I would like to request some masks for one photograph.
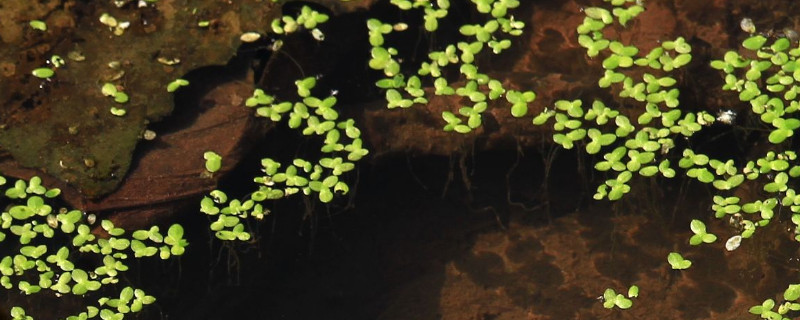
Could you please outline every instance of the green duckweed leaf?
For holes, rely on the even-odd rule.
[[[687,269],[692,265],[692,262],[683,258],[679,253],[675,252],[670,252],[667,258],[667,259],[672,269],[676,270],[680,270]]]
[[[760,49],[766,43],[767,39],[766,37],[759,35],[755,35],[744,40],[742,44],[742,46],[750,50],[755,51]]]

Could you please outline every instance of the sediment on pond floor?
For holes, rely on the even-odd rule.
[[[208,222],[193,210],[182,215],[190,245],[185,256],[169,262],[148,259],[134,263],[120,282],[134,284],[159,298],[156,304],[145,308],[139,319],[317,319],[487,319],[614,318],[637,319],[658,313],[662,319],[740,319],[749,307],[777,293],[797,275],[798,265],[790,238],[783,235],[776,221],[774,233],[761,232],[733,252],[724,251],[722,240],[707,246],[689,247],[688,221],[694,218],[706,220],[710,229],[724,240],[736,231],[725,222],[711,219],[709,189],[698,183],[683,186],[686,180],[642,179],[625,199],[615,203],[591,200],[592,189],[604,178],[587,173],[589,162],[574,152],[560,151],[548,162],[548,150],[523,149],[524,156],[514,151],[469,154],[463,171],[456,158],[431,156],[388,156],[361,166],[351,199],[343,198],[308,212],[300,198],[279,203],[255,232],[258,241],[223,247],[208,231]],[[81,306],[77,299],[29,298],[4,290],[4,302],[54,316]],[[607,287],[621,291],[634,283],[642,289],[631,310],[607,311],[597,299]],[[668,252],[678,250],[695,263],[689,271],[671,270],[665,259]],[[233,193],[242,178],[258,168],[242,167],[222,185]],[[545,167],[550,167],[548,184],[543,184]],[[471,187],[467,190],[461,173],[465,172]]]
[[[174,319],[225,319],[233,316],[249,319],[478,319],[614,318],[637,319],[658,313],[660,319],[740,319],[751,306],[776,293],[797,274],[798,265],[792,254],[790,238],[760,234],[734,252],[726,252],[722,242],[700,247],[689,247],[688,220],[695,218],[707,220],[709,227],[723,239],[736,232],[723,221],[709,220],[711,214],[703,185],[691,185],[681,190],[681,181],[644,182],[628,197],[616,203],[592,201],[587,195],[596,181],[578,175],[579,159],[567,151],[555,157],[547,194],[543,193],[541,155],[535,150],[526,150],[526,157],[517,165],[507,186],[504,176],[515,163],[515,152],[478,153],[466,171],[472,182],[471,203],[459,176],[461,170],[446,157],[392,157],[361,168],[353,208],[339,213],[344,200],[329,209],[319,207],[311,217],[302,218],[302,206],[274,208],[272,219],[260,228],[261,245],[245,245],[230,253],[216,244],[208,248],[203,236],[192,240],[195,252],[183,258],[180,277],[175,278],[175,266],[158,268],[171,283],[140,279],[162,291],[169,284],[159,303],[161,310]],[[606,310],[597,299],[607,287],[622,291],[634,283],[642,289],[631,310]],[[665,255],[678,250],[694,262],[693,268],[682,272],[670,269]],[[445,196],[441,196],[451,169],[455,171]],[[506,202],[506,187],[510,187],[512,204]],[[202,235],[202,225],[195,230]]]

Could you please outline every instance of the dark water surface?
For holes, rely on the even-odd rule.
[[[724,241],[736,232],[726,221],[713,220],[711,189],[680,178],[671,181],[639,179],[632,183],[634,192],[615,204],[590,199],[595,189],[606,177],[591,169],[598,158],[550,147],[550,132],[519,131],[496,145],[477,139],[478,150],[443,156],[393,146],[392,141],[425,142],[433,137],[421,132],[400,138],[389,135],[389,128],[373,128],[388,144],[371,146],[374,152],[351,177],[351,195],[324,206],[298,197],[274,203],[270,217],[253,226],[255,238],[247,243],[220,244],[208,230],[208,221],[193,208],[173,215],[185,226],[190,245],[184,257],[166,262],[150,260],[133,262],[119,284],[140,287],[159,299],[134,319],[498,319],[749,319],[748,308],[780,295],[800,270],[796,246],[782,222],[776,222],[732,252],[724,251]],[[292,94],[293,78],[322,74],[318,91],[338,91],[343,115],[359,117],[367,110],[382,110],[382,93],[371,87],[377,76],[365,67],[363,20],[370,14],[419,22],[420,16],[399,14],[381,3],[370,12],[348,13],[329,22],[328,41],[321,44],[306,36],[286,40],[286,55],[274,56],[257,45],[238,47],[238,60],[229,60],[237,48],[229,43],[202,43],[206,46],[226,46],[205,63],[195,62],[168,70],[169,78],[193,74],[199,86],[218,86],[225,62],[238,61],[249,74],[240,77],[280,94]],[[714,112],[723,107],[746,112],[748,105],[730,103],[731,94],[720,91],[721,78],[707,63],[738,44],[747,35],[738,30],[741,17],[749,17],[763,30],[797,29],[800,9],[794,1],[651,1],[646,2],[648,10],[628,30],[617,30],[625,40],[637,41],[644,47],[684,35],[696,50],[693,62],[680,77],[681,101],[688,111],[703,106]],[[576,42],[575,27],[583,18],[581,7],[602,4],[598,1],[529,1],[518,8],[516,17],[527,22],[526,33],[507,54],[480,61],[488,70],[516,88],[534,88],[539,96],[530,113],[537,113],[557,99],[600,99],[614,103],[614,92],[596,89],[596,78],[603,73],[598,61],[589,60]],[[245,195],[262,156],[294,158],[295,152],[318,148],[284,127],[275,127],[220,184],[231,195]],[[56,103],[43,97],[38,85],[27,78],[21,87],[0,85],[0,90],[32,91],[24,104],[9,97],[0,111],[0,126],[10,129],[0,139],[0,158],[8,159],[32,140],[56,141],[14,127],[30,117],[43,116],[38,106]],[[729,127],[715,126],[684,142],[715,156],[739,159],[753,154],[750,142]],[[458,34],[454,26],[474,18],[470,13],[456,10],[436,38],[413,35],[395,41],[410,53],[402,58],[412,63],[425,59],[425,54]],[[1,292],[5,310],[18,303],[39,319],[80,310],[81,300],[74,298],[27,298],[12,291]],[[624,293],[634,283],[642,289],[631,310],[605,310],[598,298],[607,287]],[[715,244],[697,247],[688,246],[690,219],[702,219],[720,238]],[[194,97],[176,97],[176,114],[153,127],[166,130],[192,116]],[[674,271],[666,262],[667,253],[678,250],[695,263],[688,271]],[[127,151],[105,153],[115,157],[135,149],[144,122],[128,129]],[[161,85],[138,93],[149,104],[173,103],[161,98]],[[238,13],[217,8],[211,11],[247,16],[260,1],[240,1]],[[49,1],[55,7],[69,2],[92,14],[99,9],[84,2]],[[146,108],[131,113],[154,121],[165,115]],[[50,89],[61,98],[76,92],[68,83]],[[19,53],[4,49],[0,67],[16,60]],[[183,15],[190,3],[164,0]],[[231,38],[228,18],[214,34]],[[109,143],[108,136],[99,133],[112,125],[97,124],[99,139]],[[0,4],[0,28],[9,16],[2,8],[11,1]],[[618,103],[622,109],[635,110],[635,106]],[[19,79],[14,73],[2,81]],[[18,71],[34,64],[28,60]]]

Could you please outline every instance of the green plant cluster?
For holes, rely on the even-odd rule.
[[[587,16],[578,29],[578,42],[587,49],[587,55],[593,58],[605,53],[602,63],[605,72],[598,82],[600,88],[619,87],[619,96],[644,104],[645,112],[637,115],[635,125],[628,117],[598,101],[594,101],[591,109],[584,109],[581,101],[556,101],[554,110],[546,110],[534,118],[534,124],[543,124],[551,117],[555,118],[553,140],[569,150],[576,142],[590,140],[585,145],[586,153],[597,154],[605,147],[611,148],[595,166],[597,170],[618,172],[616,177],[599,186],[595,198],[617,200],[630,190],[628,183],[634,172],[646,177],[660,174],[670,179],[676,175],[668,157],[675,146],[675,135],[689,137],[718,119],[706,112],[688,113],[681,110],[679,103],[679,90],[673,87],[677,80],[664,73],[672,72],[691,62],[691,47],[682,37],[666,42],[641,56],[637,47],[604,38],[603,29],[612,24],[615,16],[621,25],[628,22],[620,17],[621,10],[638,14],[643,11],[635,4],[626,8],[616,7],[610,11],[603,8],[588,8],[584,10]],[[764,185],[767,192],[785,192],[788,178],[800,175],[800,168],[789,163],[797,156],[791,151],[778,153],[770,151],[765,157],[747,163],[743,169],[737,168],[732,160],[717,160],[685,148],[677,164],[689,177],[711,185],[721,191],[732,190],[745,181],[757,179],[760,174],[774,172],[774,181]],[[727,71],[725,89],[750,92],[739,96],[754,104],[754,112],[763,114],[774,126],[769,141],[780,144],[800,124],[797,120],[776,118],[773,106],[777,106],[777,114],[784,114],[783,101],[765,94],[758,95],[760,86],[754,82],[736,78],[735,71],[745,66],[753,66],[746,72],[752,80],[757,80],[756,74],[769,71],[773,59],[782,62],[785,55],[778,55],[788,49],[788,42],[779,40],[758,55],[771,61],[746,61],[736,53],[728,52],[724,61],[712,61],[712,67]],[[746,213],[760,212],[763,218],[756,223],[743,220],[744,238],[749,237],[756,226],[765,226],[772,216],[770,201],[758,201],[747,205]],[[714,208],[718,217],[739,212],[738,199],[729,196],[724,204],[717,200]],[[659,75],[644,71],[639,82],[622,71],[631,68],[648,68]],[[745,49],[763,45],[766,39],[755,36],[745,41]],[[786,105],[797,106],[797,102],[788,102],[794,98],[794,88],[785,92]],[[775,83],[780,76],[786,77],[783,70],[766,83]],[[599,127],[583,128],[586,121]],[[794,198],[787,198],[782,203],[792,205]],[[624,145],[616,146],[617,139],[624,139]],[[634,1],[619,1],[620,6]],[[785,88],[774,86],[773,91]],[[614,126],[607,128],[612,119]]]
[[[725,170],[731,176],[741,180],[754,180],[766,177],[767,182],[763,183],[762,189],[767,194],[766,198],[742,204],[738,197],[727,197],[722,201],[715,201],[718,218],[743,212],[747,214],[742,222],[743,230],[741,237],[746,238],[751,236],[756,228],[766,226],[773,218],[778,205],[789,208],[792,213],[792,221],[797,229],[800,224],[800,200],[795,189],[795,178],[800,177],[800,162],[795,151],[787,150],[790,139],[796,129],[800,127],[800,120],[792,116],[800,107],[797,97],[800,87],[796,82],[800,81],[800,46],[793,46],[788,38],[778,38],[772,41],[761,35],[753,35],[741,42],[745,52],[741,54],[736,51],[728,51],[721,60],[711,61],[712,68],[723,71],[725,82],[722,89],[739,92],[739,100],[750,104],[753,115],[758,117],[763,129],[769,132],[767,139],[774,146],[761,157],[747,162],[741,170],[731,165],[723,169],[717,169],[715,173]],[[715,183],[716,188],[722,190],[731,189],[724,185],[720,186]],[[800,242],[800,236],[795,237]]]
[[[246,100],[246,106],[254,108],[257,116],[264,117],[276,122],[286,119],[288,127],[301,131],[303,135],[324,137],[323,145],[319,150],[326,155],[315,162],[300,158],[296,158],[283,168],[283,164],[271,158],[261,159],[262,170],[265,175],[253,179],[258,185],[258,189],[249,194],[248,199],[234,199],[230,201],[225,193],[219,190],[215,190],[201,200],[201,211],[210,216],[216,216],[217,220],[211,223],[211,230],[216,232],[216,237],[223,240],[249,240],[251,235],[245,229],[245,218],[252,217],[259,220],[270,212],[261,204],[268,200],[275,200],[302,192],[306,196],[314,194],[323,204],[332,201],[335,193],[345,194],[350,191],[348,184],[340,179],[341,175],[354,169],[355,163],[368,154],[360,137],[361,133],[353,119],[340,120],[335,105],[337,100],[334,95],[321,99],[313,96],[311,92],[316,84],[316,78],[310,77],[296,81],[297,93],[301,100],[296,102],[280,102],[260,89],[256,89],[251,97]]]
[[[710,62],[711,67],[724,73],[724,89],[738,92],[739,101],[749,104],[772,146],[762,157],[739,165],[728,159],[715,159],[688,148],[677,150],[675,141],[688,138],[714,122],[732,124],[735,113],[726,110],[715,116],[707,112],[690,112],[681,107],[677,73],[692,61],[692,46],[681,36],[643,53],[636,45],[609,38],[608,28],[624,28],[646,8],[637,0],[605,0],[611,8],[591,7],[582,9],[586,16],[577,28],[578,42],[592,59],[598,59],[603,70],[597,86],[614,92],[627,104],[643,108],[624,109],[596,100],[559,100],[532,119],[534,125],[553,124],[553,141],[567,149],[577,148],[602,158],[594,167],[610,176],[595,192],[594,199],[618,200],[631,190],[630,183],[634,176],[674,178],[679,170],[688,177],[717,189],[712,208],[717,218],[738,217],[739,234],[729,239],[725,247],[731,250],[772,221],[783,206],[791,209],[796,239],[800,242],[800,196],[795,189],[800,167],[796,152],[788,150],[794,131],[800,127],[800,122],[794,115],[800,108],[796,98],[800,90],[800,48],[784,37],[775,39],[753,34],[742,42],[742,50],[727,52],[722,59]],[[17,253],[0,258],[0,286],[30,294],[44,293],[98,296],[109,290],[101,287],[118,283],[119,275],[128,270],[127,259],[158,256],[164,259],[183,254],[187,245],[181,225],[172,225],[163,235],[157,226],[128,233],[104,219],[99,226],[109,235],[107,239],[91,233],[93,220],[78,210],[52,209],[47,200],[59,196],[59,189],[45,189],[38,177],[10,182],[0,176],[0,194],[11,203],[0,215],[0,242],[14,236]],[[506,100],[511,116],[523,118],[536,97],[535,92],[514,90],[480,70],[478,60],[489,50],[497,56],[511,47],[513,37],[521,35],[526,24],[513,18],[510,11],[520,6],[520,0],[471,0],[474,10],[486,18],[483,22],[459,26],[461,41],[439,44],[413,72],[400,63],[399,50],[387,44],[393,33],[407,32],[409,26],[405,22],[390,23],[370,18],[366,24],[371,51],[368,66],[384,75],[375,85],[384,90],[388,108],[409,108],[416,104],[428,104],[432,96],[457,96],[460,100],[458,108],[442,112],[444,130],[468,134],[482,125],[482,115],[493,101]],[[317,79],[312,77],[296,80],[298,101],[279,101],[259,88],[245,102],[258,116],[286,124],[304,135],[322,140],[321,159],[296,158],[284,163],[268,157],[261,160],[263,175],[253,178],[258,187],[242,199],[231,199],[221,190],[212,191],[200,201],[200,210],[211,218],[210,228],[220,240],[247,241],[252,237],[246,226],[249,218],[259,220],[269,213],[264,202],[301,193],[328,204],[336,193],[346,194],[350,187],[340,177],[355,168],[355,163],[368,154],[353,119],[340,120],[336,96],[318,97],[313,94]],[[120,319],[156,300],[141,290],[127,286],[112,296],[99,297],[95,306],[67,319]],[[297,16],[283,16],[272,21],[269,28],[278,35],[307,31],[320,41],[325,38],[318,26],[330,18],[304,5]],[[404,11],[414,10],[422,12],[422,31],[432,35],[449,15],[450,0],[389,0],[391,4]],[[749,311],[766,319],[785,319],[790,311],[799,311],[800,284],[790,284],[780,305],[770,298]],[[604,308],[630,308],[639,288],[633,285],[626,296],[608,288],[602,296]],[[748,180],[760,183],[767,197],[744,203],[731,192]],[[689,245],[714,243],[718,239],[701,220],[691,220]],[[666,258],[673,270],[688,269],[693,262],[672,251]],[[129,97],[112,84],[104,84],[100,91],[122,105]],[[223,158],[211,151],[204,154],[209,175],[220,169]],[[32,71],[33,76],[45,79],[53,76],[60,63]],[[87,266],[75,259],[87,255],[99,255],[103,265]],[[11,309],[12,319],[31,319],[21,307]],[[166,87],[170,93],[189,83],[178,78]],[[111,108],[113,114],[124,115],[124,109]],[[635,114],[627,110],[644,110]]]
[[[633,301],[631,299],[638,297],[639,293],[639,287],[633,284],[628,290],[627,297],[621,293],[617,293],[614,289],[610,288],[606,289],[604,293],[601,297],[603,301],[604,308],[611,309],[615,307],[622,309],[628,309],[633,306]]]
[[[370,152],[363,145],[360,130],[353,119],[342,120],[336,107],[337,99],[333,94],[323,98],[315,97],[312,92],[317,83],[317,77],[306,77],[295,82],[298,101],[279,101],[261,89],[255,89],[252,96],[245,101],[246,106],[254,109],[256,116],[266,118],[273,122],[285,121],[289,128],[297,130],[306,136],[314,136],[324,138],[320,151],[324,156],[315,161],[298,158],[292,159],[288,165],[270,158],[260,159],[264,175],[253,179],[259,188],[242,199],[229,199],[226,193],[215,189],[201,200],[200,211],[213,218],[210,228],[218,239],[248,241],[252,236],[246,228],[247,218],[260,220],[271,211],[264,207],[264,201],[275,200],[301,193],[306,196],[316,195],[317,199],[324,203],[332,202],[335,193],[344,194],[349,192],[349,185],[339,178],[345,173],[353,170],[356,163]],[[304,5],[297,17],[284,16],[273,21],[272,28],[276,34],[292,33],[304,29],[313,32],[319,24],[326,22],[329,17]],[[212,172],[219,169],[221,158],[217,155],[206,152],[206,170]]]
[[[269,213],[260,203],[255,203],[255,200],[249,199],[243,202],[237,199],[232,199],[228,204],[228,199],[226,194],[219,190],[214,190],[207,196],[202,199],[200,205],[200,211],[210,216],[218,218],[210,224],[210,229],[215,232],[215,236],[221,240],[235,240],[246,241],[251,238],[250,232],[246,231],[243,219],[253,217],[259,220]],[[226,205],[221,210],[217,205]],[[263,200],[258,195],[254,198]]]
[[[776,301],[772,299],[767,299],[760,305],[754,306],[749,309],[750,314],[759,315],[762,319],[779,320],[789,320],[794,318],[789,315],[790,312],[795,312],[800,311],[800,303],[797,302],[800,297],[800,284],[792,284],[783,292],[783,300],[784,302],[777,306],[777,310],[773,311],[776,305]]]
[[[282,164],[270,158],[261,159],[262,169],[265,175],[254,180],[260,185],[259,190],[251,194],[251,199],[258,202],[268,199],[275,199],[301,192],[306,195],[317,194],[320,201],[326,203],[332,200],[334,192],[345,194],[350,190],[346,182],[339,179],[341,175],[354,169],[356,163],[370,152],[363,147],[360,130],[353,119],[341,120],[335,106],[337,99],[332,95],[323,99],[315,97],[310,93],[317,82],[313,76],[295,81],[297,93],[301,100],[296,102],[276,102],[273,97],[266,95],[261,89],[256,89],[253,96],[246,101],[246,105],[256,108],[256,115],[280,122],[286,115],[289,128],[297,129],[307,136],[318,136],[324,138],[320,152],[329,156],[320,158],[316,163],[297,157],[281,171]],[[278,188],[275,184],[284,185]]]
[[[764,198],[741,204],[741,198],[734,196],[715,196],[713,209],[717,218],[737,217],[741,234],[731,238],[732,245],[729,249],[737,247],[742,238],[751,238],[758,228],[768,225],[782,208],[788,208],[791,213],[791,222],[794,226],[793,234],[795,239],[800,242],[800,197],[797,193],[797,179],[800,175],[800,162],[795,151],[789,149],[794,132],[800,127],[800,121],[794,115],[800,106],[797,99],[800,87],[797,83],[800,79],[800,47],[783,37],[771,40],[762,35],[751,35],[742,42],[742,52],[732,50],[725,53],[722,59],[711,61],[711,67],[724,73],[723,89],[738,92],[739,101],[749,103],[753,116],[760,120],[760,129],[769,132],[767,139],[773,146],[757,159],[747,161],[742,168],[735,167],[732,161],[712,165],[712,161],[701,155],[690,155],[691,158],[699,158],[700,162],[708,162],[717,176],[725,174],[735,181],[728,184],[720,184],[717,179],[713,181],[714,187],[720,190],[732,189],[745,179],[760,182]],[[785,303],[779,305],[777,311],[772,311],[776,304],[772,299],[765,300],[762,305],[751,307],[750,312],[766,319],[787,319],[786,314],[790,311],[797,311],[800,307],[796,302],[800,285],[790,284],[784,294]],[[711,180],[711,174],[703,172],[705,182]]]
[[[519,36],[523,31],[525,24],[514,19],[508,12],[521,4],[518,0],[472,0],[475,10],[488,18],[485,23],[461,25],[459,29],[460,34],[467,39],[458,42],[440,45],[441,50],[434,50],[428,53],[428,60],[421,63],[415,74],[407,75],[402,72],[401,64],[395,57],[400,53],[396,48],[386,45],[386,38],[394,32],[402,32],[408,29],[404,23],[391,24],[375,19],[368,19],[367,26],[370,43],[372,47],[369,65],[372,69],[382,71],[385,77],[376,82],[377,87],[384,89],[388,108],[408,108],[415,104],[427,104],[432,94],[422,87],[433,85],[433,96],[460,96],[463,104],[456,110],[442,112],[442,117],[446,124],[443,130],[468,133],[482,125],[482,113],[488,109],[490,102],[504,97],[511,106],[511,114],[515,117],[521,117],[527,114],[528,106],[536,97],[533,91],[522,92],[505,88],[501,81],[481,72],[476,59],[487,47],[495,54],[500,54],[511,46],[511,41],[507,36]],[[424,32],[433,33],[438,29],[439,21],[447,16],[450,8],[450,0],[431,1],[427,0],[392,0],[391,3],[401,10],[423,10]],[[458,70],[458,78],[447,78],[448,70]]]
[[[667,178],[676,177],[676,172],[670,161],[679,152],[675,148],[676,137],[687,138],[714,122],[732,125],[736,115],[733,111],[720,111],[716,117],[706,112],[686,112],[681,107],[675,78],[671,74],[691,62],[691,47],[682,37],[666,42],[646,53],[641,53],[636,46],[605,38],[605,29],[617,22],[622,27],[645,9],[631,0],[605,0],[614,6],[611,10],[597,7],[585,8],[586,19],[577,28],[579,44],[586,48],[589,58],[601,57],[604,73],[598,82],[598,87],[616,90],[620,98],[643,105],[644,112],[635,115],[626,113],[594,100],[590,108],[584,106],[581,100],[557,100],[554,110],[547,109],[533,119],[533,123],[539,126],[554,118],[554,141],[567,149],[581,144],[589,154],[602,154],[603,159],[594,165],[598,171],[616,172],[616,176],[598,187],[595,199],[617,200],[630,190],[629,182],[636,173],[647,177],[659,174]],[[743,239],[751,237],[758,228],[768,225],[783,206],[791,211],[795,238],[800,242],[800,197],[795,189],[800,167],[796,152],[788,149],[792,135],[800,126],[800,121],[794,115],[800,107],[797,97],[800,92],[800,62],[800,47],[785,38],[769,39],[762,35],[752,35],[742,42],[743,53],[728,51],[721,60],[711,61],[710,66],[725,73],[723,89],[739,92],[739,100],[750,104],[753,116],[758,117],[771,145],[762,157],[737,165],[732,159],[715,159],[686,147],[679,153],[678,166],[688,177],[717,189],[712,208],[717,218],[735,217],[740,232],[726,242],[727,251],[735,250]],[[786,302],[773,311],[775,303],[771,298],[749,310],[769,319],[783,319],[785,314],[800,308],[794,301],[800,293],[800,285],[791,284],[785,294]],[[767,197],[746,203],[730,193],[747,180],[759,183]],[[718,238],[708,231],[704,223],[694,219],[690,224],[692,234],[688,244],[714,243]],[[692,263],[677,252],[671,252],[666,259],[674,270],[688,269]]]
[[[125,314],[139,312],[143,306],[154,302],[155,298],[138,289],[127,286],[120,291],[119,296],[101,296],[112,289],[102,289],[106,286],[117,284],[121,274],[128,270],[128,261],[132,258],[152,257],[158,254],[163,259],[183,254],[188,243],[183,237],[183,228],[176,224],[171,226],[164,236],[156,225],[147,230],[138,230],[126,235],[126,231],[113,225],[110,220],[102,220],[99,225],[109,236],[103,237],[91,233],[94,216],[79,211],[62,208],[56,210],[48,203],[60,194],[60,189],[48,189],[43,186],[39,177],[11,182],[0,175],[0,193],[10,204],[0,214],[0,239],[16,249],[16,253],[0,257],[0,286],[9,290],[15,288],[27,295],[48,293],[57,296],[70,294],[78,296],[99,296],[96,306],[88,305],[86,310],[66,319],[123,319]],[[16,307],[12,311],[12,319],[30,319],[22,308]],[[86,262],[95,260],[81,258],[95,255],[102,264],[94,266]]]
[[[129,98],[128,94],[119,89],[115,84],[106,82],[101,88],[101,93],[105,96],[113,98],[116,103],[120,104],[124,104],[128,102]],[[116,106],[110,107],[110,111],[113,115],[118,116],[123,116],[127,113],[126,109],[116,107]]]
[[[682,36],[672,41],[665,41],[645,54],[634,45],[626,44],[614,39],[606,39],[603,30],[616,24],[623,27],[645,9],[632,1],[608,1],[614,6],[611,10],[599,7],[584,8],[585,20],[577,28],[579,44],[587,50],[587,55],[592,58],[602,58],[603,75],[598,81],[598,87],[618,90],[619,97],[630,100],[629,104],[642,104],[645,111],[637,115],[626,114],[614,107],[597,100],[592,101],[591,106],[585,106],[582,100],[557,100],[553,109],[547,108],[533,119],[533,125],[543,125],[553,118],[554,141],[569,150],[579,144],[590,154],[601,154],[603,159],[595,164],[595,169],[617,174],[598,187],[594,199],[617,200],[630,191],[629,182],[635,174],[647,177],[658,175],[671,178],[676,174],[668,155],[675,146],[676,137],[689,137],[701,130],[702,126],[714,122],[715,118],[706,112],[686,112],[679,108],[679,90],[674,87],[678,81],[670,75],[691,62],[691,47]],[[689,165],[690,176],[702,173],[702,169],[693,170]]]
[[[273,33],[278,34],[288,34],[293,33],[302,29],[311,30],[316,30],[317,26],[328,21],[329,17],[328,15],[314,10],[307,6],[303,6],[297,17],[294,17],[290,15],[284,15],[279,18],[273,19],[273,20],[270,26]]]
[[[765,36],[754,35],[742,41],[742,46],[746,52],[741,54],[736,51],[728,51],[722,59],[711,61],[711,67],[724,72],[724,89],[738,92],[739,101],[750,103],[753,114],[760,119],[764,130],[769,132],[767,139],[774,146],[758,159],[746,161],[743,166],[737,166],[733,160],[713,159],[706,155],[697,153],[690,149],[684,149],[677,164],[689,177],[712,186],[721,193],[733,190],[747,180],[767,179],[761,186],[768,197],[742,204],[737,196],[715,195],[713,208],[716,218],[745,214],[739,223],[741,238],[750,238],[757,228],[768,225],[779,209],[778,204],[793,211],[792,221],[796,227],[800,225],[800,198],[793,186],[792,180],[800,175],[800,167],[796,152],[784,149],[789,139],[800,125],[800,121],[791,116],[798,110],[797,94],[800,89],[794,82],[800,80],[797,59],[800,55],[800,47],[791,48],[791,42],[783,37],[770,42]],[[687,135],[716,120],[729,125],[733,114],[729,111],[722,111],[717,119],[707,113],[700,113],[680,130],[674,126],[669,130]],[[661,113],[662,124],[667,125],[662,119],[678,109],[667,112],[655,109],[649,103],[646,107],[647,113],[640,115],[638,123],[649,122],[651,116]],[[618,81],[623,78],[607,70],[600,86]],[[617,163],[617,168],[621,170],[620,153],[612,153],[612,157],[603,156],[608,161]],[[669,140],[660,140],[661,149],[652,143],[649,148],[653,150],[664,150],[664,141],[669,146],[675,145]],[[674,50],[687,46],[683,41],[675,41]],[[659,79],[644,79],[648,86]],[[603,169],[609,165],[601,162],[598,169]],[[686,47],[681,51],[690,52],[690,48]],[[669,108],[669,97],[664,98]],[[638,90],[633,94],[628,96],[636,97]],[[645,92],[651,91],[645,86]]]

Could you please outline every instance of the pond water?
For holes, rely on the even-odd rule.
[[[750,307],[778,297],[797,278],[800,265],[787,211],[731,252],[724,242],[739,231],[726,219],[713,219],[713,188],[687,178],[663,179],[633,178],[632,192],[617,202],[592,200],[592,195],[607,176],[592,169],[600,157],[552,146],[552,130],[515,119],[497,106],[485,116],[484,131],[468,137],[442,131],[441,111],[460,101],[436,100],[426,107],[386,111],[382,92],[371,85],[380,77],[366,66],[370,53],[364,23],[372,15],[393,21],[407,19],[417,28],[422,15],[400,13],[385,1],[374,1],[369,12],[312,0],[314,8],[333,7],[323,42],[306,35],[282,38],[284,49],[273,51],[277,36],[242,45],[238,36],[248,30],[265,30],[278,8],[263,1],[196,2],[159,0],[154,4],[120,1],[120,5],[56,0],[31,4],[9,1],[0,4],[0,27],[7,27],[9,15],[21,15],[14,28],[0,32],[5,48],[0,50],[0,98],[0,173],[25,179],[36,173],[64,190],[62,205],[74,206],[129,228],[172,222],[183,223],[190,244],[184,256],[166,261],[144,259],[131,263],[118,286],[135,285],[158,299],[131,318],[142,319],[669,319],[748,319]],[[370,154],[347,176],[352,192],[328,204],[295,196],[270,205],[271,214],[261,222],[247,222],[254,238],[244,243],[220,243],[208,228],[209,220],[196,210],[199,197],[216,186],[237,197],[250,193],[261,157],[292,158],[302,153],[317,155],[317,144],[284,126],[257,122],[241,104],[257,86],[283,99],[295,96],[294,79],[316,75],[319,92],[336,94],[342,114],[359,122]],[[739,26],[745,16],[770,37],[797,29],[800,8],[791,1],[650,1],[632,25],[609,32],[646,50],[681,35],[693,46],[693,62],[677,75],[683,109],[747,113],[750,107],[720,89],[723,79],[709,64],[748,37]],[[515,10],[515,17],[528,25],[506,53],[479,60],[480,65],[510,88],[536,90],[537,97],[527,115],[537,115],[559,99],[603,100],[633,115],[644,107],[614,97],[620,92],[596,88],[597,78],[603,74],[602,59],[587,59],[574,31],[586,15],[581,11],[602,1],[527,1]],[[719,158],[746,159],[762,151],[756,137],[731,126],[716,125],[678,142]],[[406,63],[419,63],[431,51],[458,36],[458,25],[475,19],[466,1],[453,1],[453,13],[435,37],[415,32],[395,40]],[[0,292],[3,311],[19,304],[37,319],[62,318],[100,295],[56,297],[50,292],[27,297],[13,289]],[[103,59],[72,60],[53,80],[34,79],[27,73],[53,54],[78,53]],[[609,288],[624,294],[632,284],[641,289],[630,310],[603,308],[603,293]],[[224,169],[210,180],[203,170],[202,153],[211,146],[226,149]],[[128,34],[117,36],[94,17],[107,11],[135,22]],[[689,246],[692,219],[700,219],[720,238],[712,244]],[[131,104],[116,104],[99,90],[103,83],[117,81],[117,88],[131,92]],[[680,252],[693,263],[689,270],[673,270],[667,261],[669,252]],[[42,34],[17,27],[35,18],[48,22],[52,31]],[[176,78],[187,78],[193,84],[172,96],[163,87]],[[118,119],[107,112],[110,105],[127,108],[128,116]],[[734,194],[749,200],[760,196],[758,191],[744,190]],[[16,252],[16,244],[5,242],[2,252]],[[150,128],[158,135],[151,142],[142,138]],[[301,4],[290,4],[285,11],[297,11]],[[182,63],[164,63],[179,56]]]
[[[708,202],[701,197],[680,195],[680,185],[667,185],[657,194],[640,193],[621,203],[576,202],[575,192],[582,192],[585,181],[575,174],[578,164],[573,154],[565,153],[557,157],[547,197],[542,195],[542,162],[534,150],[528,150],[527,164],[517,167],[509,185],[504,180],[515,154],[507,152],[485,153],[475,158],[476,171],[471,176],[475,199],[470,203],[464,202],[470,195],[454,181],[443,198],[450,160],[442,157],[397,157],[362,167],[353,208],[342,212],[321,210],[313,216],[316,234],[287,207],[280,211],[262,232],[260,245],[239,246],[234,253],[207,242],[207,238],[190,239],[200,249],[182,258],[180,278],[174,278],[176,266],[160,270],[163,278],[140,277],[135,283],[152,283],[152,292],[163,292],[158,307],[172,319],[223,319],[234,317],[257,319],[594,319],[606,318],[639,319],[657,314],[659,319],[740,319],[751,306],[781,290],[796,276],[799,265],[790,255],[791,240],[754,238],[733,252],[725,251],[722,241],[696,249],[689,246],[688,219],[707,215]],[[633,283],[642,289],[631,310],[607,310],[598,299],[607,287],[623,292]],[[669,251],[680,251],[695,264],[687,271],[673,271],[665,261]],[[735,231],[724,223],[708,223],[723,238]],[[684,192],[705,194],[703,187]],[[507,186],[512,202],[506,202]]]

